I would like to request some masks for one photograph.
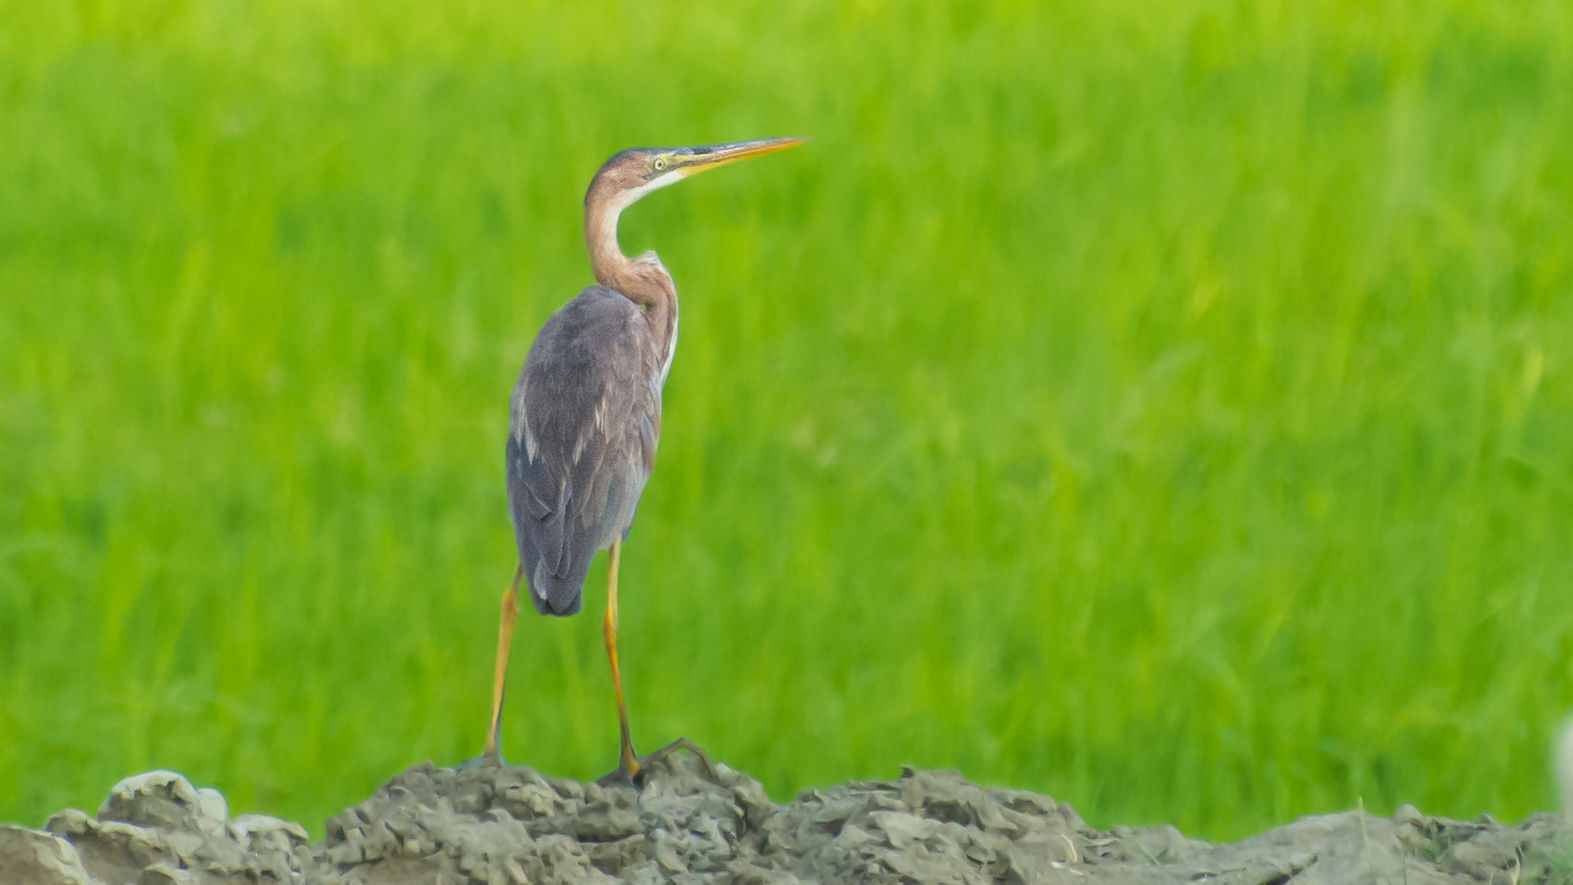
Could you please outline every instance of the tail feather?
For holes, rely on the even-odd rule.
[[[577,613],[581,610],[583,585],[588,568],[588,557],[581,557],[570,570],[569,574],[560,576],[550,572],[544,560],[538,561],[534,573],[527,577],[530,588],[529,596],[539,614],[566,617]]]

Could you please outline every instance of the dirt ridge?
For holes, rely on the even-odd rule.
[[[689,760],[677,760],[654,772],[641,790],[550,778],[524,766],[411,767],[327,822],[325,839],[312,844],[301,825],[262,815],[230,816],[223,796],[169,771],[148,772],[117,783],[95,816],[73,808],[52,815],[42,830],[0,825],[0,883],[20,885],[208,885],[248,883],[403,885],[407,883],[714,883],[780,885],[802,882],[951,883],[958,885],[1037,885],[1041,883],[1213,883],[1272,885],[1295,883],[1573,883],[1573,828],[1562,816],[1538,813],[1519,825],[1429,817],[1406,805],[1390,819],[1354,812],[1308,817],[1239,842],[1215,845],[1185,837],[1173,827],[1092,829],[1068,805],[1029,791],[979,787],[951,771],[904,770],[895,781],[858,781],[802,793],[786,805],[770,802],[758,781],[722,766],[715,782],[702,777]]]

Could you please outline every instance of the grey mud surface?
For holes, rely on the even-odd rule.
[[[1069,806],[1031,792],[978,787],[955,773],[905,770],[895,781],[860,781],[803,793],[786,805],[770,803],[757,781],[721,766],[720,785],[699,776],[686,758],[654,772],[642,791],[547,778],[528,768],[492,765],[459,769],[417,765],[396,776],[369,798],[326,821],[326,839],[312,844],[300,825],[261,815],[230,816],[222,795],[168,771],[150,772],[118,783],[94,816],[72,808],[52,816],[43,830],[0,825],[0,883],[7,885],[175,885],[181,883],[477,883],[516,885],[524,883],[902,883],[1239,883],[1245,885],[1304,883],[1573,883],[1573,828],[1561,817],[1542,813],[1519,825],[1428,817],[1405,805],[1392,819],[1351,812],[1306,818],[1237,843],[1214,845],[1186,838],[1171,826],[1093,830]]]

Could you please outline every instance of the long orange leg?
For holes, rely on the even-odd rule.
[[[640,785],[642,773],[647,766],[664,759],[679,750],[686,750],[699,757],[704,773],[713,780],[717,779],[713,766],[705,752],[685,738],[681,738],[640,760],[634,752],[624,702],[617,657],[616,640],[618,621],[617,583],[621,538],[610,546],[608,572],[608,602],[602,630],[611,668],[619,721],[621,742],[618,768],[598,781],[603,784],[618,781]]]
[[[522,576],[522,561],[516,568],[511,585],[502,597],[499,636],[494,676],[494,695],[490,723],[482,759],[500,760],[500,715],[505,693],[506,672],[512,632],[518,612],[517,589]]]
[[[620,679],[616,645],[618,619],[617,582],[620,558],[621,538],[613,542],[609,551],[607,606],[603,621],[602,630],[611,668],[620,729],[620,751],[618,768],[616,773],[631,781],[639,772],[641,768],[633,750]]]

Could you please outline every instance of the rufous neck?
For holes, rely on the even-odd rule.
[[[645,309],[647,320],[660,339],[663,352],[667,350],[675,333],[677,306],[675,286],[670,276],[652,251],[632,260],[621,251],[617,238],[617,229],[620,213],[642,194],[618,189],[597,175],[586,195],[585,212],[585,237],[594,279],[601,285],[618,292]]]

